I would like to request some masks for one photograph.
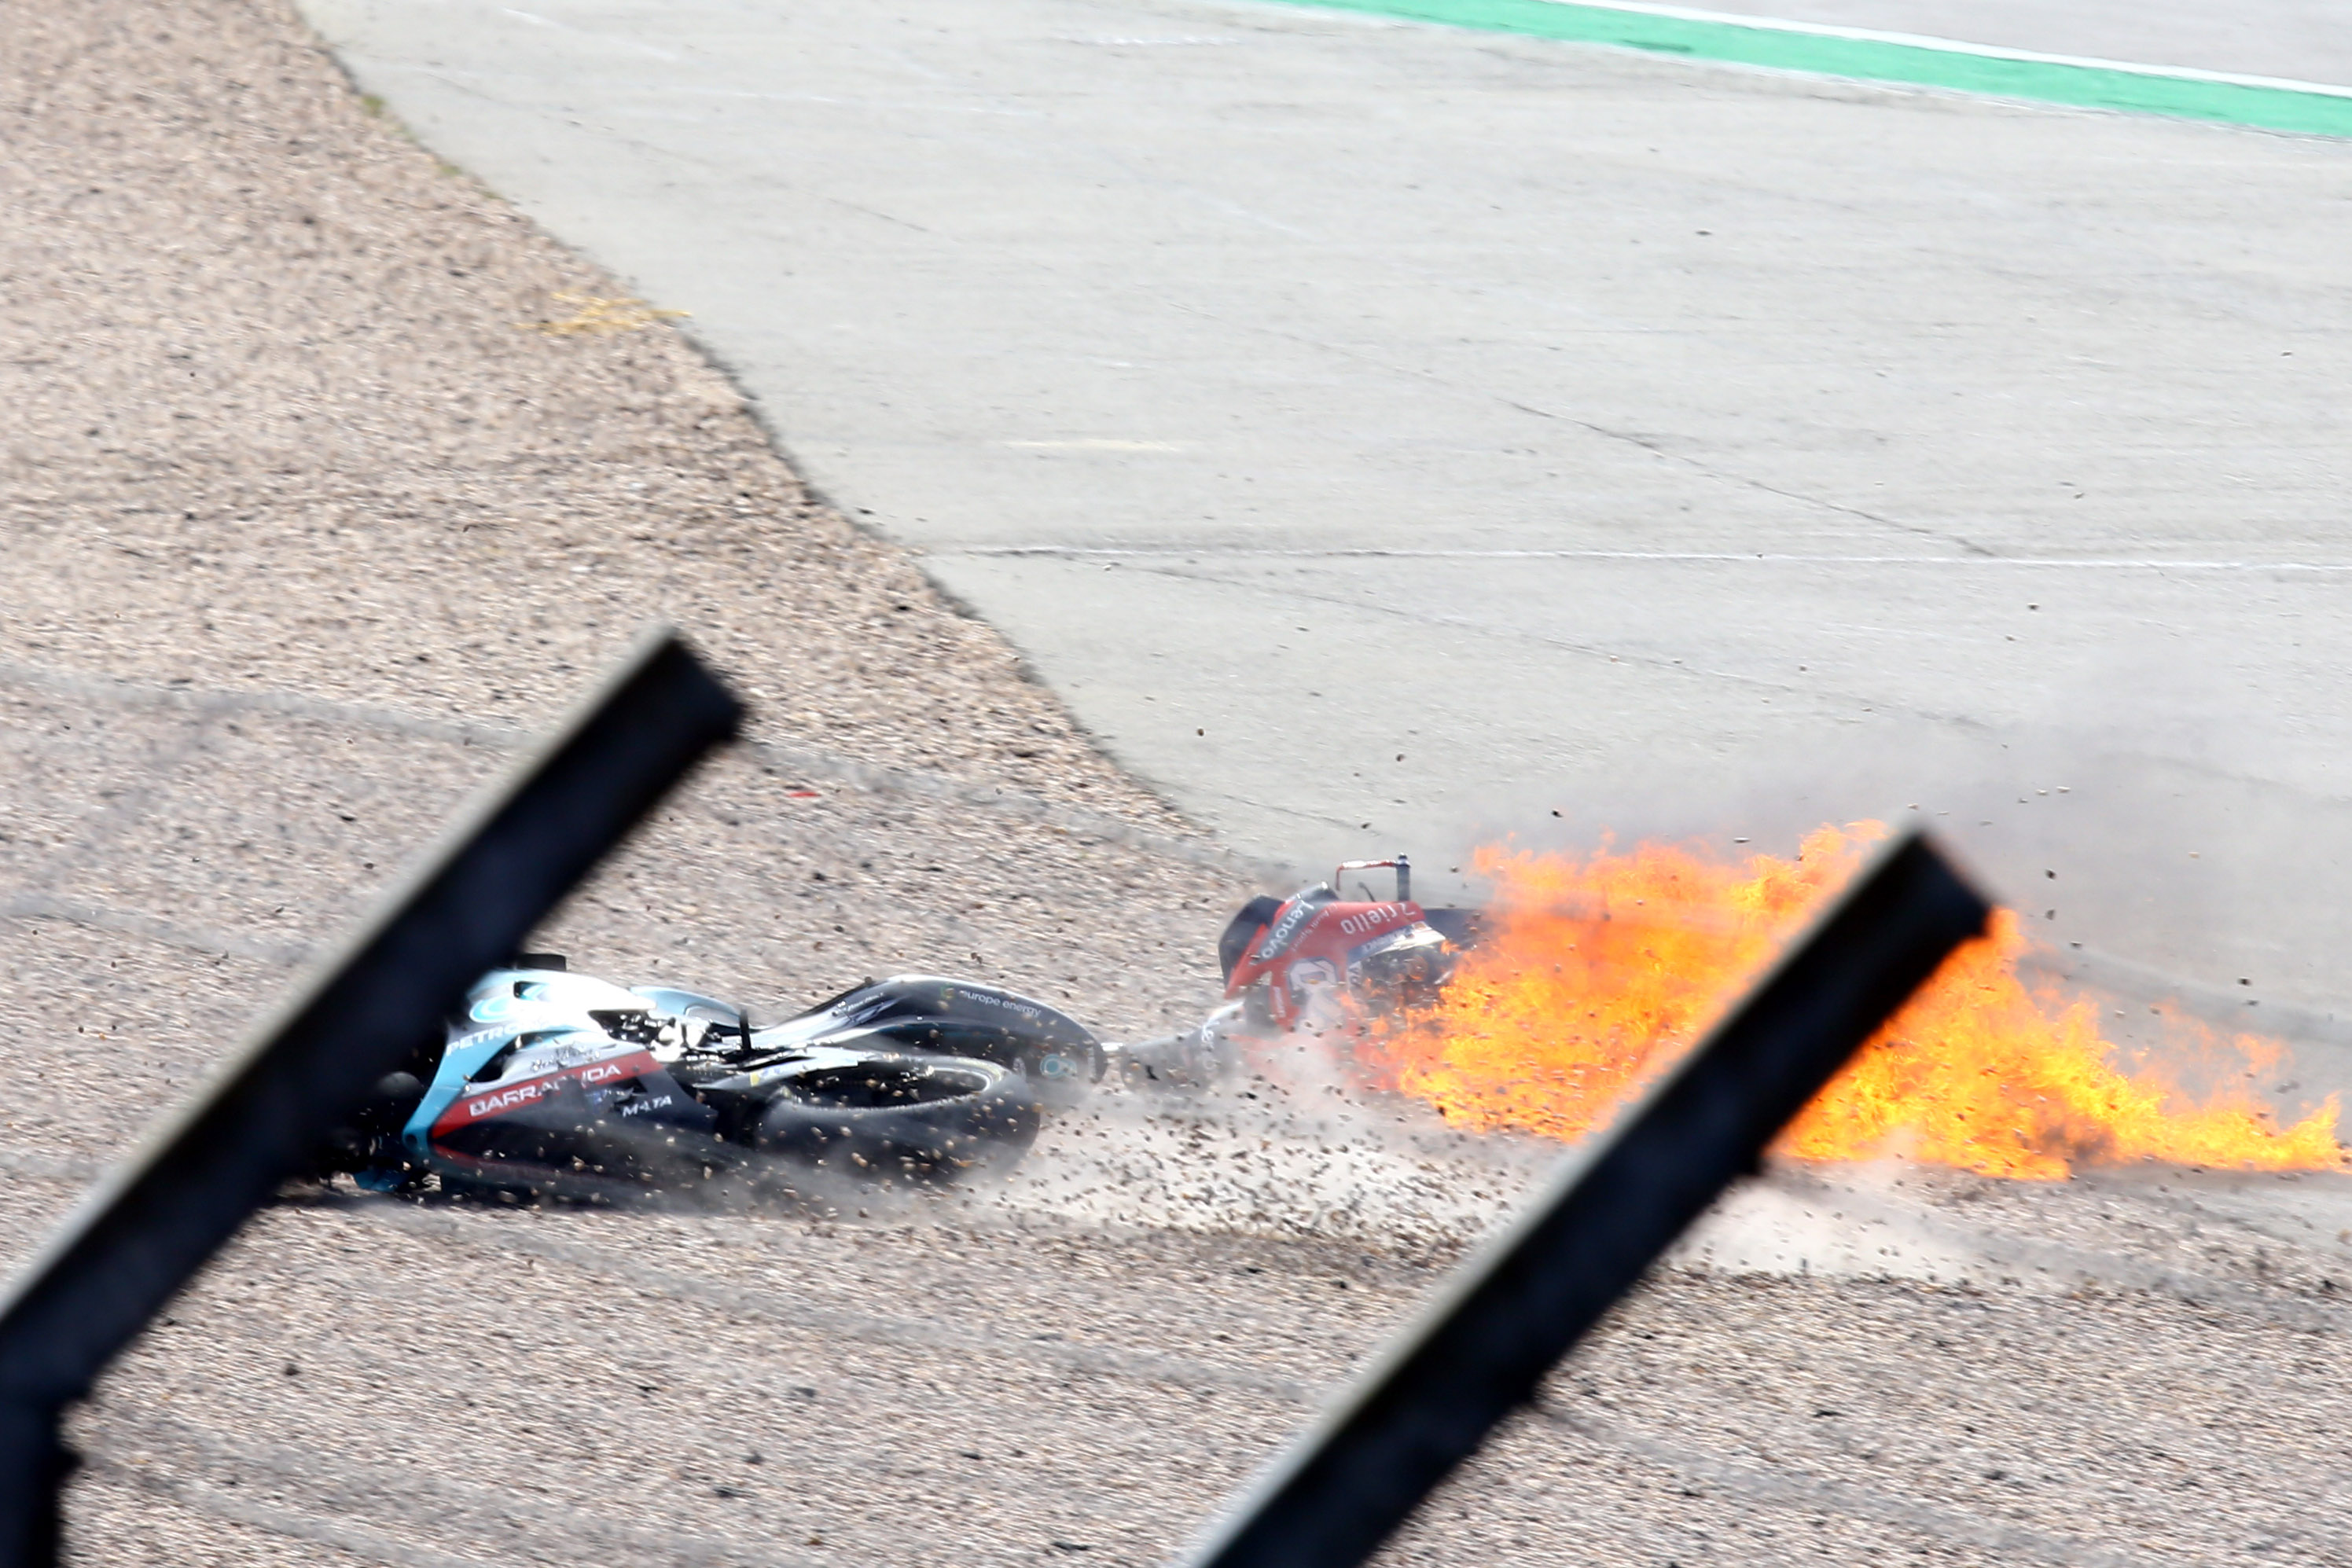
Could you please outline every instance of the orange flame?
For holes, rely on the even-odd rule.
[[[1882,825],[1866,822],[1810,834],[1794,861],[1759,855],[1734,866],[1684,846],[1648,844],[1584,859],[1486,849],[1475,868],[1498,886],[1487,938],[1465,955],[1436,1009],[1361,1040],[1356,1058],[1381,1083],[1430,1100],[1454,1125],[1577,1138],[1607,1120],[1628,1093],[1679,1056],[1852,872]],[[2223,1047],[2190,1021],[2168,1014],[2170,1033],[2210,1067],[2234,1067],[2216,1089],[2194,1094],[2147,1061],[2120,1068],[2093,1003],[2030,990],[2015,967],[2031,945],[2013,912],[1999,911],[1988,936],[1961,947],[1788,1128],[1779,1148],[1799,1157],[1833,1161],[1897,1155],[1994,1176],[2063,1179],[2074,1165],[2149,1160],[2256,1169],[2345,1168],[2336,1133],[2337,1099],[2283,1130],[2251,1088],[2252,1078],[2284,1062],[2278,1042],[2242,1035]]]

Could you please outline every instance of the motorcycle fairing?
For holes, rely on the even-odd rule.
[[[1261,994],[1272,1026],[1285,1030],[1316,1020],[1324,1001],[1323,992],[1342,982],[1352,984],[1362,977],[1366,960],[1427,925],[1422,906],[1411,901],[1373,903],[1340,901],[1326,885],[1307,890],[1290,902],[1233,967],[1228,978],[1227,998],[1241,998],[1261,981],[1267,982]]]
[[[545,967],[495,970],[470,990],[422,1096],[406,1108],[398,1136],[409,1167],[510,1185],[516,1178],[561,1185],[580,1176],[668,1185],[740,1160],[734,1145],[749,1141],[767,1103],[794,1078],[826,1084],[864,1062],[901,1057],[982,1059],[1076,1091],[1101,1072],[1100,1047],[1089,1031],[1048,1005],[989,987],[943,977],[908,976],[862,985],[784,1022],[754,1029],[743,1009],[705,994],[656,984],[627,990],[593,977]]]
[[[1000,988],[940,976],[902,975],[853,988],[793,1018],[750,1031],[750,1047],[759,1051],[839,1042],[852,1030],[884,1035],[907,1049],[952,1055],[966,1055],[1021,1067],[1045,1080],[1090,1082],[1099,1079],[1104,1065],[1099,1045],[1089,1030],[1046,1003]]]
[[[651,1025],[657,1016],[646,998],[599,978],[557,970],[494,970],[471,989],[427,1089],[402,1129],[402,1143],[421,1165],[455,1158],[469,1164],[478,1159],[486,1138],[469,1132],[502,1120],[536,1125],[530,1146],[548,1145],[565,1117],[575,1126],[597,1120],[656,1121],[679,1128],[709,1133],[716,1125],[711,1113],[674,1080],[643,1038],[622,1038],[614,1027],[631,1019]],[[628,1028],[622,1034],[650,1037],[655,1030]]]
[[[640,1049],[625,1048],[615,1053],[562,1065],[549,1065],[545,1071],[519,1078],[502,1077],[478,1088],[460,1087],[432,1124],[427,1136],[435,1140],[487,1116],[497,1115],[548,1097],[569,1086],[577,1087],[597,1111],[604,1109],[641,1079],[657,1074],[667,1077],[650,1053]]]

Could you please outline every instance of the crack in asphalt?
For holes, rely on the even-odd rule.
[[[1713,464],[1673,448],[1659,438],[1536,404],[1501,392],[1465,386],[1437,371],[1412,368],[1362,353],[1315,335],[1260,323],[1238,323],[1216,312],[1146,289],[1145,293],[1170,309],[1211,320],[1232,331],[1270,338],[1308,349],[1394,377],[1438,388],[1459,399],[1489,402],[1633,448],[1654,458],[1681,467],[1716,484],[1754,491],[1950,546],[1971,557],[1993,557],[1997,552],[1966,537],[1783,487]]]
[[[1611,653],[1604,646],[1515,627],[1500,627],[1468,617],[1437,613],[1415,608],[1349,598],[1295,586],[1277,587],[1201,570],[1186,571],[1169,565],[1144,564],[1136,570],[1189,583],[1213,583],[1247,592],[1329,605],[1354,612],[1370,612],[1409,622],[1536,643],[1601,660],[1705,680],[1720,681],[1759,691],[1820,700],[1819,694],[1801,687],[1727,670],[1696,668],[1662,656]],[[1864,713],[1888,713],[1950,727],[1988,735],[1991,728],[1984,721],[1964,714],[1946,713],[1875,698],[1864,703],[1858,695],[1849,701]],[[1854,716],[1832,710],[1827,716],[1851,722]]]

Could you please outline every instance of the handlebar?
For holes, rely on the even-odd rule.
[[[1399,903],[1411,902],[1411,865],[1407,855],[1401,853],[1390,859],[1350,861],[1341,862],[1335,871],[1330,885],[1336,889],[1339,886],[1344,873],[1349,871],[1378,869],[1392,869],[1395,873],[1396,883],[1395,901]]]

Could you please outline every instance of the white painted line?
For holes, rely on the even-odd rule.
[[[1624,0],[1543,0],[1548,4],[1766,31],[1918,48],[1974,57],[2207,83],[2352,99],[2352,88],[2301,80],[2029,51],[1932,37],[1838,26],[1675,6],[1628,3]]]
[[[1633,551],[1563,549],[1278,549],[1083,547],[1035,544],[934,549],[924,553],[936,556],[1163,559],[1377,559],[1496,560],[1540,559],[1603,561],[1885,566],[1948,566],[2240,572],[2352,573],[2352,562],[2187,559],[2158,558],[2025,558],[1983,555],[1807,555],[1767,552]]]

